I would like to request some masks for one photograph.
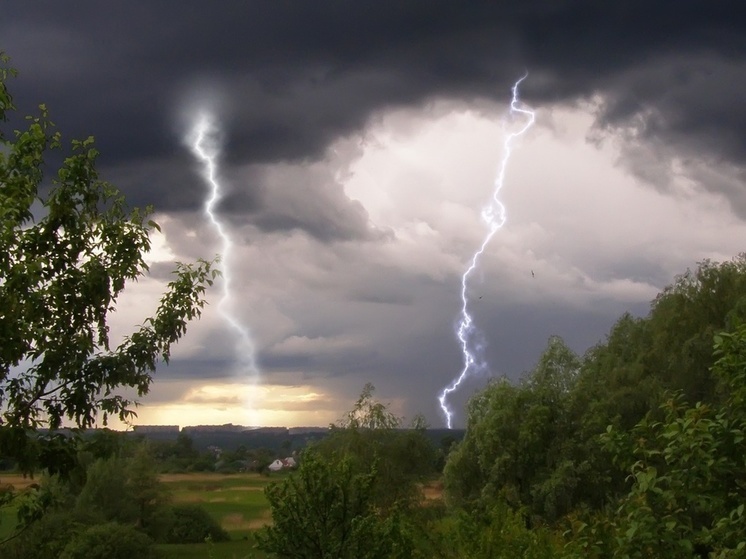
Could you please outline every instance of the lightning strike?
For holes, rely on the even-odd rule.
[[[256,363],[254,346],[248,327],[234,314],[227,308],[231,298],[230,252],[232,247],[231,240],[215,211],[215,206],[221,196],[221,186],[218,176],[218,164],[219,150],[217,136],[218,130],[211,115],[203,112],[198,117],[192,129],[189,139],[191,151],[202,166],[202,174],[210,190],[204,205],[204,211],[221,240],[220,260],[222,264],[222,296],[218,306],[219,313],[236,335],[237,339],[236,350],[240,368],[254,381],[258,380],[259,370]]]
[[[535,122],[535,113],[520,101],[518,93],[519,84],[529,75],[525,73],[512,87],[512,97],[510,105],[510,115],[524,117],[526,122],[519,130],[506,135],[503,145],[503,155],[494,184],[493,194],[489,205],[484,208],[481,215],[489,230],[478,250],[472,256],[470,264],[462,276],[461,287],[461,295],[462,305],[459,323],[456,334],[461,346],[463,357],[463,367],[457,378],[442,391],[438,398],[442,410],[445,416],[447,428],[451,429],[453,414],[447,403],[448,395],[456,390],[472,369],[486,366],[480,358],[481,348],[477,342],[478,334],[468,309],[467,285],[469,277],[477,267],[480,257],[495,234],[506,222],[506,209],[498,197],[504,184],[506,169],[512,152],[514,140],[525,133]]]

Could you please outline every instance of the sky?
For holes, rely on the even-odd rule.
[[[469,281],[470,311],[481,334],[488,370],[469,376],[450,400],[456,427],[464,426],[466,401],[493,377],[519,378],[534,367],[550,336],[558,335],[579,354],[602,341],[622,312],[644,316],[659,290],[704,259],[726,260],[745,250],[746,226],[746,17],[737,2],[528,0],[520,2],[370,1],[152,1],[62,2],[8,0],[0,20],[0,45],[20,74],[9,86],[22,115],[44,102],[66,140],[96,136],[101,176],[121,189],[132,206],[153,205],[162,234],[154,236],[149,275],[126,290],[110,320],[114,338],[125,335],[152,313],[177,261],[211,259],[221,251],[221,240],[203,210],[209,190],[187,140],[201,110],[213,113],[219,132],[219,178],[224,193],[214,208],[233,244],[228,259],[231,295],[221,308],[221,281],[208,292],[209,305],[156,374],[149,394],[141,400],[136,424],[326,425],[341,418],[368,381],[376,386],[376,395],[407,422],[420,412],[434,428],[446,424],[436,397],[461,371],[463,358],[455,333],[461,307],[461,277],[488,230],[480,215],[492,195],[505,137],[521,123],[508,114],[512,85],[527,71],[519,96],[536,114],[536,124],[514,144],[500,195],[508,220],[489,243]],[[222,316],[222,307],[250,330],[260,375],[246,371],[245,348]]]

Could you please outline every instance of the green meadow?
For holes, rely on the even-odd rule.
[[[227,542],[196,544],[162,545],[158,546],[165,558],[246,559],[263,558],[267,556],[254,548],[253,532],[270,522],[269,506],[264,494],[264,488],[270,483],[279,479],[282,474],[274,474],[270,477],[264,476],[254,473],[222,475],[224,474],[199,473],[201,474],[170,474],[161,476],[161,480],[166,484],[170,491],[174,502],[181,503],[200,504],[229,533],[231,540]]]
[[[17,507],[11,505],[0,507],[0,541],[4,540],[12,533],[17,521]],[[21,491],[30,485],[39,481],[28,477],[24,477],[19,474],[15,474],[0,472],[0,494],[6,487],[10,486],[17,491]]]
[[[160,477],[169,489],[174,503],[200,504],[230,535],[231,541],[215,543],[161,545],[157,546],[164,559],[262,559],[268,556],[254,548],[253,532],[270,522],[269,506],[263,491],[268,484],[281,478],[285,474],[273,474],[269,477],[253,473],[224,475],[224,474],[200,473],[196,474],[167,474]],[[16,522],[16,511],[14,507],[0,507],[0,541],[12,532]],[[32,481],[15,474],[4,474],[0,479],[0,484],[11,484],[20,490]]]

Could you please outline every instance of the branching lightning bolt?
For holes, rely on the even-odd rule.
[[[494,184],[493,196],[488,206],[483,209],[482,217],[487,223],[489,230],[478,250],[473,255],[469,266],[462,276],[461,289],[462,308],[457,332],[457,336],[461,346],[463,357],[463,368],[457,378],[442,391],[438,399],[446,420],[447,427],[451,429],[453,414],[447,403],[448,395],[456,390],[472,369],[479,364],[478,359],[479,348],[475,347],[473,342],[476,332],[468,307],[467,283],[470,275],[477,268],[479,259],[494,235],[504,224],[506,220],[506,212],[505,207],[499,199],[499,195],[504,183],[506,170],[511,154],[514,140],[525,133],[533,124],[535,120],[535,113],[520,101],[518,93],[519,84],[529,75],[525,73],[512,87],[512,97],[510,105],[510,115],[517,115],[525,118],[525,123],[519,130],[506,135],[503,146],[503,155]]]
[[[210,193],[204,204],[204,211],[215,229],[222,242],[221,250],[222,274],[222,297],[219,303],[218,309],[222,317],[235,333],[238,339],[237,344],[238,360],[242,370],[249,374],[253,381],[257,381],[259,372],[256,362],[254,345],[251,338],[249,330],[234,314],[227,310],[227,306],[231,298],[231,279],[229,255],[232,247],[232,243],[230,238],[215,212],[215,205],[221,196],[221,185],[219,181],[217,169],[217,162],[219,154],[218,143],[215,136],[217,132],[213,117],[207,113],[201,113],[197,119],[190,135],[190,142],[191,151],[202,166],[203,176],[210,189]]]

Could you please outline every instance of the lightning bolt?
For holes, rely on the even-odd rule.
[[[502,228],[506,220],[506,209],[498,197],[504,184],[506,169],[512,152],[514,140],[525,133],[533,124],[535,120],[535,113],[520,101],[518,92],[519,86],[528,76],[527,71],[512,87],[512,97],[510,105],[510,115],[525,117],[525,123],[519,130],[506,135],[503,146],[503,155],[495,182],[491,201],[482,211],[482,217],[488,226],[488,232],[478,250],[473,254],[470,264],[462,276],[461,287],[461,295],[462,305],[457,334],[461,347],[463,356],[463,367],[457,378],[441,392],[438,398],[442,410],[445,416],[448,430],[452,427],[453,414],[447,403],[448,395],[456,390],[472,369],[476,366],[481,369],[484,365],[483,361],[478,361],[478,354],[482,352],[480,346],[473,344],[478,334],[468,309],[467,285],[469,277],[477,267],[480,258],[489,243],[497,231]]]
[[[230,261],[229,257],[232,246],[231,240],[215,212],[215,205],[221,196],[221,185],[218,178],[217,163],[219,155],[219,145],[216,137],[218,130],[213,117],[209,113],[203,112],[198,117],[192,129],[190,136],[190,147],[193,154],[202,166],[202,174],[210,190],[209,197],[205,200],[204,211],[220,238],[222,243],[220,252],[223,265],[222,270],[222,297],[218,306],[219,313],[236,335],[237,339],[236,349],[240,368],[247,372],[253,381],[258,380],[259,370],[256,363],[254,345],[250,335],[249,328],[242,323],[238,317],[228,310],[228,304],[231,299],[231,284]]]

